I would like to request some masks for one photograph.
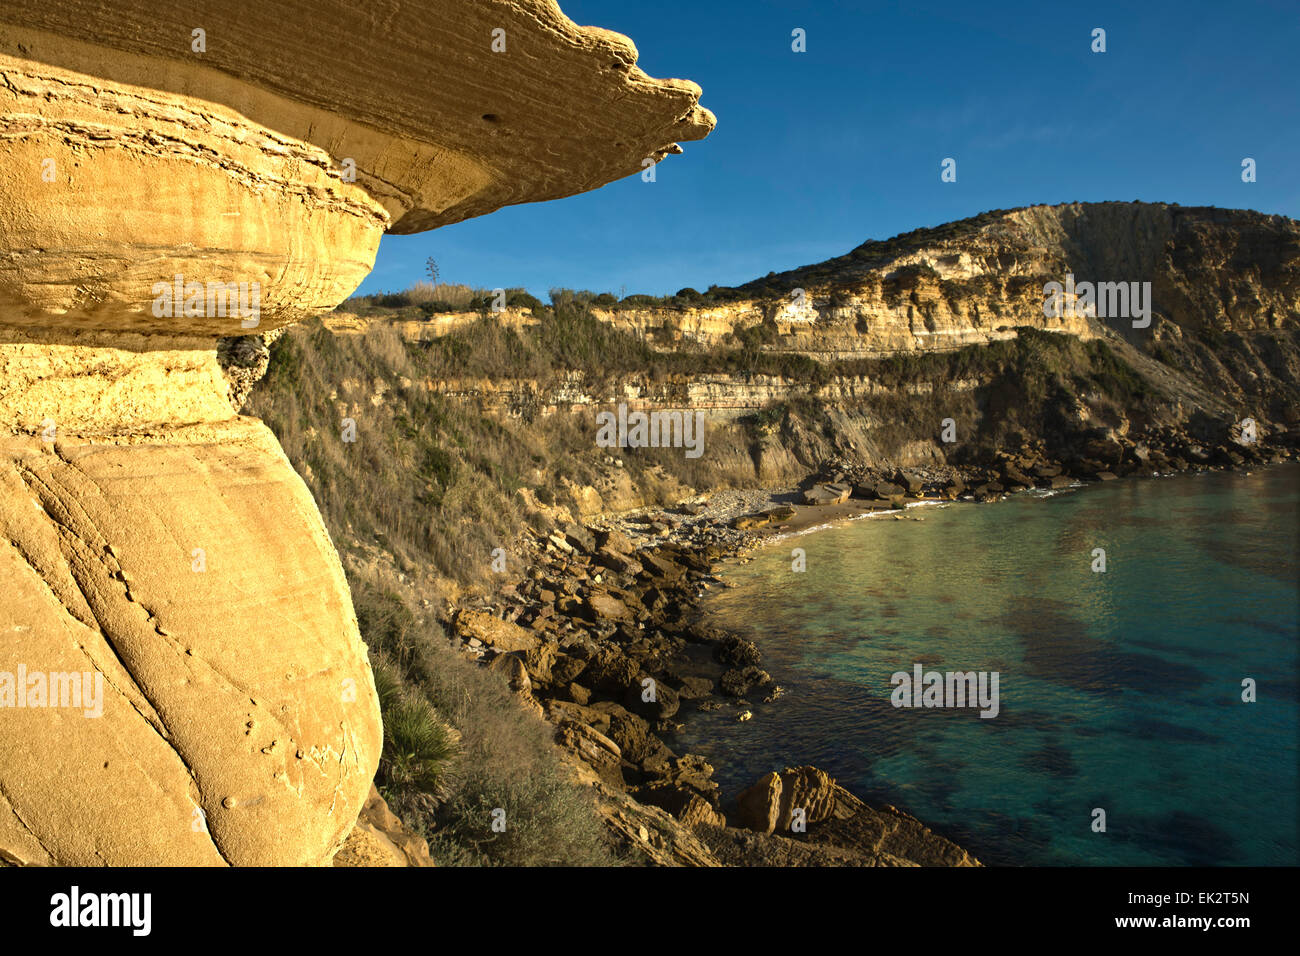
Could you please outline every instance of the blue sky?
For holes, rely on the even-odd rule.
[[[654,77],[688,77],[704,87],[703,103],[719,116],[715,133],[659,165],[654,184],[633,176],[590,193],[551,202],[508,207],[490,215],[415,236],[386,236],[362,292],[402,289],[422,277],[426,256],[437,259],[443,279],[485,288],[523,286],[543,298],[550,287],[670,294],[685,286],[730,285],[845,253],[859,243],[1000,208],[1039,203],[1135,199],[1246,208],[1300,218],[1300,7],[1298,0],[1099,2],[952,2],[946,0],[560,0],[572,20],[625,32],[640,50],[640,66]],[[957,182],[940,182],[940,163],[949,156],[957,161]],[[1257,160],[1257,182],[1241,182],[1242,158]],[[806,30],[807,53],[791,52],[791,30]],[[1107,52],[1092,53],[1092,29],[1105,28]]]

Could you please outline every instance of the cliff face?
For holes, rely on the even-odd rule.
[[[651,78],[636,65],[639,53],[630,39],[609,30],[576,25],[553,0],[392,0],[373,10],[344,0],[283,0],[262,6],[216,0],[197,10],[182,0],[116,0],[108,17],[97,0],[9,0],[0,12],[0,50],[24,61],[22,71],[45,76],[36,63],[96,78],[89,86],[108,101],[129,91],[128,130],[161,152],[181,151],[210,121],[218,138],[227,118],[215,104],[239,112],[238,125],[275,130],[269,142],[255,136],[234,137],[262,159],[335,169],[332,186],[339,189],[349,159],[356,167],[355,188],[347,198],[368,210],[377,204],[387,214],[389,231],[411,233],[485,214],[506,205],[568,197],[642,170],[642,163],[682,151],[678,143],[705,138],[716,121],[698,102],[702,90],[689,80]],[[183,138],[143,135],[154,118],[184,125]],[[180,103],[196,98],[205,103],[193,124]],[[35,78],[9,91],[20,94],[42,80]],[[208,157],[235,171],[231,156]],[[149,182],[117,185],[147,193]],[[153,102],[174,114],[156,118]],[[29,99],[25,113],[43,115]],[[212,207],[215,216],[235,207]]]
[[[632,408],[700,411],[710,428],[706,455],[677,476],[697,488],[796,481],[828,459],[855,459],[872,468],[978,462],[1025,433],[1065,457],[1096,437],[1136,439],[1155,428],[1191,429],[1202,442],[1227,442],[1233,425],[1252,416],[1262,436],[1280,436],[1300,424],[1300,222],[1253,212],[1128,203],[1030,207],[998,212],[865,245],[845,256],[734,288],[677,296],[661,306],[589,307],[592,316],[638,343],[641,365],[556,366],[543,373],[466,374],[463,362],[440,362],[431,375],[415,363],[399,371],[377,368],[341,376],[331,398],[342,416],[431,398],[523,423],[556,415],[594,433],[594,412],[626,402]],[[324,317],[325,328],[346,339],[390,333],[429,352],[472,356],[476,345],[501,351],[473,313],[436,315],[425,321],[334,313]],[[1099,315],[1097,306],[1046,316],[1044,286],[1071,276],[1078,282],[1150,283],[1150,317]],[[582,513],[639,506],[652,482],[595,464],[570,506]],[[490,320],[525,342],[540,342],[555,313],[512,309]],[[943,442],[939,423],[952,418],[962,440]]]
[[[656,329],[712,344],[734,329],[774,320],[781,336],[775,347],[828,357],[910,350],[944,349],[1005,339],[1024,327],[1091,337],[1110,329],[1143,346],[1201,331],[1247,333],[1295,329],[1300,308],[1300,222],[1250,211],[1140,203],[1092,203],[1029,207],[992,213],[863,245],[844,256],[767,277],[726,292],[729,302],[708,308],[677,310],[631,310],[608,313],[610,321],[650,333]],[[1098,316],[1096,308],[1054,318],[1044,315],[1044,284],[1064,281],[1069,274],[1078,282],[1151,282],[1151,327],[1140,331],[1128,318]],[[801,304],[793,290],[805,293]]]
[[[6,659],[34,674],[102,675],[102,714],[63,710],[53,701],[7,709],[0,753],[6,814],[0,820],[0,846],[9,862],[93,865],[166,861],[178,865],[313,863],[344,838],[374,769],[378,745],[372,679],[356,630],[342,570],[308,492],[262,424],[237,419],[196,431],[170,429],[166,441],[113,442],[16,436],[4,439],[0,516],[9,589],[0,618],[6,632]]]
[[[736,301],[706,309],[621,311],[607,318],[662,342],[720,344],[732,330],[770,326],[765,350],[799,353],[823,360],[939,351],[1012,339],[1023,329],[1069,334],[1084,340],[1100,339],[1178,403],[1184,418],[1201,411],[1224,420],[1251,416],[1282,429],[1294,423],[1300,406],[1300,222],[1250,211],[1137,203],[1099,203],[1032,207],[998,212],[861,246],[844,257],[761,279],[726,293]],[[1063,310],[1059,318],[1045,315],[1047,283],[1065,283],[1068,275],[1077,283],[1137,283],[1150,316],[1106,314],[1105,301]]]
[[[429,229],[513,203],[548,199],[593,188],[680,150],[674,141],[704,137],[714,123],[691,82],[653,80],[635,67],[636,48],[615,33],[573,25],[550,0],[404,0],[371,14],[339,0],[271,4],[207,3],[197,18],[186,3],[137,0],[104,5],[86,0],[16,0],[0,6],[0,486],[0,557],[7,583],[0,625],[0,862],[23,864],[316,864],[328,862],[351,830],[369,791],[382,744],[378,700],[340,562],[311,495],[264,424],[235,414],[266,354],[217,339],[272,331],[336,305],[369,271],[382,232]]]
[[[843,287],[789,286],[804,292],[802,303],[793,296],[756,290],[738,301],[710,308],[678,310],[636,309],[602,313],[612,324],[642,333],[666,345],[688,339],[709,346],[721,345],[733,331],[769,324],[777,335],[767,350],[795,352],[826,361],[907,352],[948,350],[971,345],[985,345],[1014,338],[1017,328],[1045,329],[1090,338],[1098,333],[1083,316],[1052,319],[1043,316],[1041,286],[1015,276],[991,275],[968,281],[965,288],[957,288],[953,281],[900,266],[898,272],[888,268],[866,274]]]
[[[1300,222],[1250,211],[1140,203],[1095,203],[1029,207],[996,212],[863,245],[842,257],[761,279],[734,289],[711,289],[704,297],[675,297],[671,306],[591,307],[594,315],[615,328],[635,334],[662,353],[735,347],[737,333],[753,336],[763,353],[801,355],[825,362],[942,352],[1011,341],[1024,329],[1104,341],[1190,405],[1221,415],[1257,415],[1285,425],[1300,398]],[[781,397],[784,382],[707,376],[667,388],[629,378],[627,398],[681,403],[712,410],[754,408]],[[1138,283],[1138,301],[1150,316],[1106,314],[1109,298],[1046,316],[1044,286],[1068,278],[1081,283]],[[424,342],[464,329],[478,318],[465,312],[391,324],[404,339]],[[537,392],[537,385],[498,382],[430,382],[439,391],[480,392],[489,404],[524,402],[522,392]],[[546,387],[531,403],[560,408],[575,394],[577,403],[609,401],[617,389]],[[362,332],[375,322],[337,313],[325,318],[327,327],[340,332]],[[513,328],[530,328],[540,320],[526,311],[508,310],[498,319]],[[833,386],[852,394],[858,387],[846,380]]]

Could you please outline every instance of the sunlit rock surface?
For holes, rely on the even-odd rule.
[[[7,584],[0,606],[0,861],[12,864],[327,864],[351,832],[370,789],[383,737],[374,685],[339,560],[310,495],[263,424],[235,413],[250,382],[227,380],[217,356],[218,337],[262,334],[336,306],[370,271],[382,233],[428,230],[515,203],[561,198],[639,171],[713,128],[693,83],[646,77],[627,38],[571,23],[553,1],[438,0],[361,5],[332,0],[187,4],[155,0],[10,0],[0,7],[0,419],[0,558]],[[21,674],[85,674],[103,690],[96,707],[38,704],[16,685]]]

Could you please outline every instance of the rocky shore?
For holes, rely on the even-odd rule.
[[[736,528],[744,516],[773,505],[771,492],[731,492],[685,502],[674,510],[632,513],[587,526],[575,524],[549,535],[534,534],[527,543],[528,577],[502,586],[495,601],[454,609],[451,626],[464,651],[505,674],[522,704],[553,724],[556,741],[566,750],[579,777],[595,789],[605,821],[633,854],[652,864],[705,866],[762,861],[772,865],[974,865],[973,857],[895,808],[868,808],[818,769],[806,766],[768,775],[746,791],[727,800],[711,777],[715,769],[699,755],[675,753],[662,739],[694,711],[731,707],[739,720],[748,717],[749,699],[774,700],[782,692],[762,666],[761,651],[751,642],[703,624],[696,602],[709,589],[723,584],[714,567],[757,546],[766,532]],[[803,811],[807,833],[791,831],[795,808]]]
[[[1295,444],[1203,444],[1179,429],[1144,434],[1141,439],[1101,434],[1069,456],[1052,458],[1033,440],[985,465],[883,470],[832,460],[795,488],[719,492],[682,501],[676,508],[640,510],[568,525],[550,534],[532,531],[523,545],[526,577],[499,586],[494,597],[451,610],[454,640],[486,666],[503,670],[521,702],[549,722],[581,778],[597,790],[606,823],[649,863],[668,865],[979,865],[972,857],[900,810],[868,807],[814,767],[791,768],[767,775],[741,794],[723,794],[712,778],[715,769],[697,755],[675,753],[663,740],[694,712],[730,708],[738,720],[749,719],[751,701],[773,702],[783,691],[763,668],[762,652],[753,642],[707,625],[697,604],[709,589],[726,585],[718,567],[773,538],[876,511],[903,517],[906,504],[926,500],[988,501],[1029,488],[1059,489],[1087,482],[1217,468],[1245,468],[1296,457]],[[790,830],[794,808],[804,810],[806,833]]]

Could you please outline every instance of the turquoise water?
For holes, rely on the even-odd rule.
[[[731,796],[769,770],[808,762],[823,768],[863,798],[905,809],[991,864],[1174,865],[1293,864],[1297,863],[1297,506],[1300,466],[1288,463],[1245,475],[1221,473],[1114,482],[1051,495],[1023,495],[996,503],[909,508],[907,521],[875,517],[777,542],[725,575],[739,587],[716,592],[705,605],[713,621],[758,641],[767,669],[788,694],[770,705],[751,697],[753,720],[738,723],[733,709],[691,715],[674,748],[713,757],[725,795]],[[976,709],[891,707],[891,675],[920,661],[927,671],[999,671],[1000,714],[983,720]],[[1242,679],[1256,680],[1258,702],[1242,703]],[[807,572],[791,570],[791,548],[806,550]],[[1093,832],[1093,808],[1105,809],[1106,833]],[[1092,571],[1094,548],[1105,548],[1107,570]]]

